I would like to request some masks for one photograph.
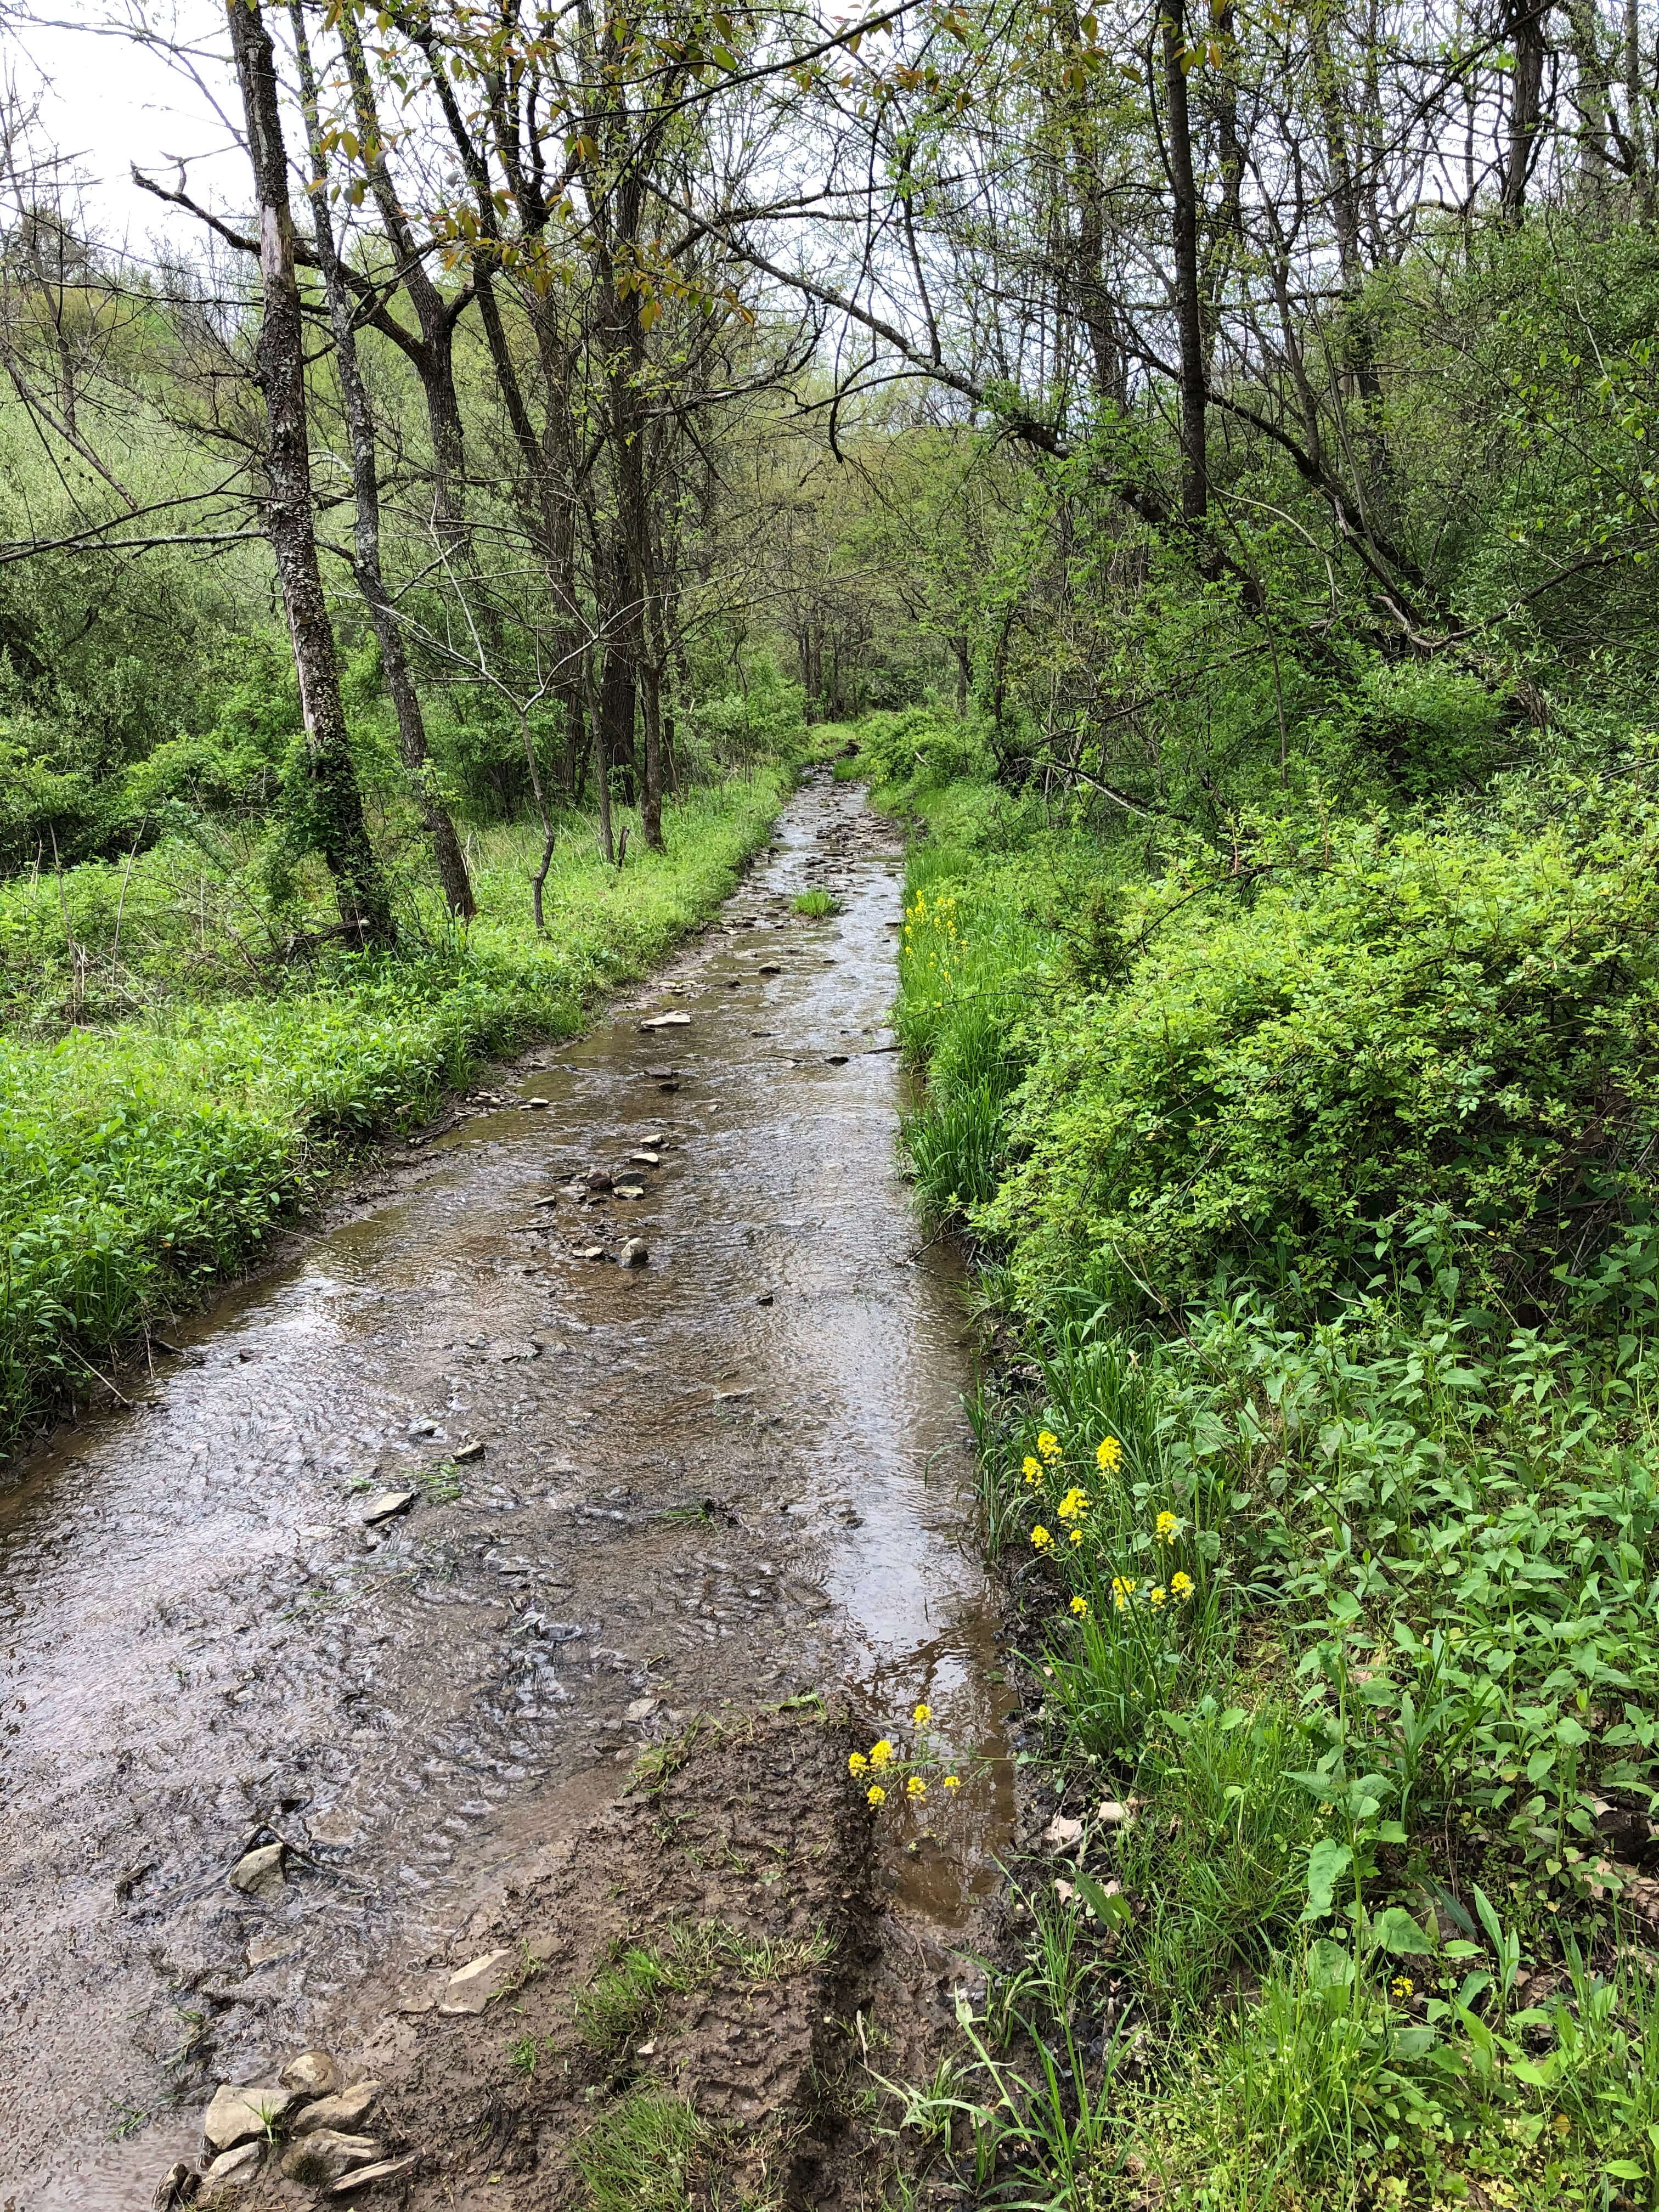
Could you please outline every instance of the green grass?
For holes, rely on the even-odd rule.
[[[712,2131],[684,2100],[641,2091],[607,2112],[574,2147],[571,2156],[594,2212],[684,2212],[691,2202],[692,2185],[699,2159],[712,2142]]]
[[[308,961],[248,963],[236,913],[272,920],[230,858],[214,879],[214,899],[184,904],[168,891],[185,864],[176,849],[141,857],[131,875],[146,888],[122,908],[118,870],[98,866],[0,890],[0,932],[14,988],[21,975],[34,995],[13,1004],[10,1033],[0,1044],[0,1449],[112,1357],[149,1317],[198,1300],[213,1281],[243,1262],[276,1223],[305,1205],[344,1151],[377,1132],[416,1126],[483,1056],[579,1030],[605,993],[642,971],[725,897],[744,859],[764,842],[781,794],[780,775],[765,770],[670,808],[666,856],[632,854],[622,874],[604,866],[585,823],[562,836],[548,884],[548,934],[538,941],[529,928],[526,878],[536,840],[522,828],[474,841],[481,915],[465,936],[448,928],[428,896],[406,904],[403,948],[394,959],[319,952]],[[143,1011],[94,1024],[89,988],[67,992],[52,945],[74,944],[64,973],[109,979],[111,1005],[143,998]],[[69,934],[47,942],[60,897]]]
[[[1659,2016],[1628,1843],[1659,1797],[1659,1381],[1646,1216],[1640,1137],[1607,1172],[1570,1162],[1601,1082],[1633,1130],[1656,1106],[1642,1063],[1609,1075],[1646,1020],[1642,929],[1622,970],[1591,947],[1603,917],[1645,890],[1620,793],[1522,792],[1479,822],[1330,830],[1319,869],[1246,899],[1206,884],[1199,855],[1160,883],[986,781],[933,773],[912,724],[846,765],[892,756],[878,800],[925,826],[911,850],[896,1027],[921,1089],[902,1132],[920,1209],[972,1238],[978,1301],[1019,1344],[1015,1375],[975,1401],[985,1536],[1020,1590],[1018,1635],[1054,1781],[1086,1822],[1069,1905],[1038,1875],[939,2089],[904,2092],[905,2127],[932,2140],[940,2182],[1027,2203],[1093,2206],[1139,2174],[1157,2201],[1205,2212],[1353,2212],[1395,2205],[1659,2205]],[[1600,1206],[1573,1224],[1577,1267],[1553,1260],[1552,1177],[1583,1173]],[[1395,1207],[1380,1228],[1343,1200],[1368,1179]],[[1562,984],[1581,952],[1601,963],[1597,985]],[[1550,1011],[1515,1041],[1540,977]],[[1494,1065],[1509,1087],[1488,1136]]]
[[[724,1923],[711,1921],[669,1923],[655,1942],[622,1945],[576,1999],[576,2023],[582,2039],[598,2051],[615,2051],[649,2029],[666,1997],[710,1985],[724,1975],[754,1984],[778,1983],[826,1963],[834,1951],[830,1939],[821,1932],[806,1938],[750,1938]]]
[[[838,911],[838,902],[828,890],[818,886],[795,895],[793,903],[794,911],[805,916],[820,919]]]

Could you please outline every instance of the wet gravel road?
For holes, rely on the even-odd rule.
[[[0,2205],[18,2212],[142,2205],[166,2157],[196,2137],[203,2082],[239,2078],[341,2022],[436,1949],[501,1869],[611,1794],[642,1745],[700,1711],[848,1688],[875,1718],[927,1698],[953,1748],[993,1749],[992,1611],[964,1530],[966,1327],[949,1259],[922,1249],[894,1163],[901,1076],[884,1018],[894,988],[900,866],[858,792],[818,781],[789,803],[769,854],[703,938],[580,1044],[550,1048],[460,1128],[374,1178],[303,1253],[180,1330],[150,1405],[66,1431],[19,1466],[0,1503]],[[1006,1793],[994,1773],[965,1793],[938,1843],[893,1854],[900,1908],[954,1925],[1006,1829]],[[270,1899],[240,1895],[226,1877],[246,1849],[277,1836],[293,1847],[289,1883]],[[818,883],[842,902],[827,920],[796,916],[793,896]],[[412,1490],[406,1510],[365,1526],[371,1499]],[[648,1245],[647,1265],[615,1264],[628,1237]]]

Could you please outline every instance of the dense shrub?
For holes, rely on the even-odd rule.
[[[1530,786],[1477,816],[1393,834],[1379,824],[1338,824],[1313,849],[1288,853],[1247,885],[1165,877],[1125,898],[1123,938],[1136,957],[1124,981],[1065,1002],[1024,1031],[1030,1060],[1007,1133],[1018,1165],[976,1225],[1010,1250],[1026,1288],[1086,1272],[1106,1294],[1176,1308],[1224,1273],[1323,1291],[1364,1283],[1385,1258],[1433,1233],[1462,1272],[1465,1294],[1512,1306],[1552,1304],[1564,1279],[1585,1279],[1615,1245],[1645,1269],[1659,1072],[1655,929],[1659,919],[1659,817],[1642,793],[1616,781],[1579,788],[1542,820]]]

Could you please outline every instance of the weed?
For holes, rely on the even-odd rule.
[[[838,902],[832,894],[820,887],[813,887],[796,895],[793,902],[794,911],[803,915],[816,918],[826,917],[838,911]]]

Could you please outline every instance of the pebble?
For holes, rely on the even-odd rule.
[[[413,1490],[388,1490],[377,1494],[364,1504],[360,1516],[363,1526],[371,1527],[404,1512],[414,1502],[418,1493]]]
[[[649,1255],[648,1248],[644,1241],[637,1237],[628,1240],[623,1245],[619,1255],[619,1264],[625,1267],[641,1267],[647,1263]]]
[[[482,1441],[471,1440],[457,1445],[449,1455],[458,1464],[478,1459],[484,1455],[485,1445]]]
[[[646,1194],[643,1187],[636,1183],[619,1183],[614,1187],[613,1195],[619,1199],[630,1200],[642,1198]]]
[[[649,1717],[657,1710],[659,1702],[654,1697],[646,1696],[633,1699],[625,1709],[624,1720],[630,1723],[638,1723]]]
[[[660,1164],[660,1154],[656,1151],[642,1149],[630,1153],[628,1157],[629,1164],[654,1167]]]
[[[283,2117],[295,2100],[294,2093],[277,2087],[223,2084],[217,2088],[204,2120],[204,2136],[208,2146],[217,2153],[267,2136],[268,2124]]]
[[[283,2087],[307,2097],[319,2099],[331,2097],[341,2087],[343,2077],[340,2068],[331,2054],[320,2049],[311,2049],[301,2052],[284,2066],[278,2077]]]
[[[641,1030],[654,1030],[671,1026],[683,1026],[690,1024],[691,1018],[690,1014],[682,1011],[672,1011],[642,1021],[640,1025]]]
[[[608,1170],[597,1168],[589,1171],[585,1179],[586,1189],[596,1192],[610,1191],[613,1185],[613,1177]]]
[[[270,1898],[279,1893],[286,1887],[283,1870],[286,1846],[279,1842],[246,1852],[229,1873],[230,1886],[245,1893],[258,1898]]]

